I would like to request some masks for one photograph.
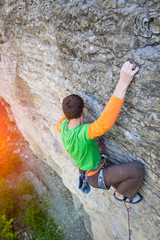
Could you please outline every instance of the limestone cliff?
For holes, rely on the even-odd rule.
[[[62,178],[64,183],[76,199],[75,194],[80,199],[85,210],[90,216],[93,238],[97,240],[104,239],[125,239],[127,235],[127,216],[123,204],[115,201],[112,195],[113,189],[108,192],[94,189],[86,197],[77,190],[78,172],[69,157],[65,152],[61,142],[60,134],[56,132],[56,124],[61,116],[61,101],[67,94],[78,93],[83,97],[86,103],[86,121],[92,121],[97,118],[110,97],[118,79],[120,68],[126,60],[131,60],[141,67],[126,95],[126,100],[116,123],[112,129],[104,135],[109,157],[116,162],[127,162],[137,160],[142,162],[145,166],[146,172],[145,181],[141,191],[145,199],[142,203],[134,207],[132,218],[133,239],[150,240],[159,239],[159,171],[160,161],[158,149],[160,140],[159,127],[159,114],[160,110],[159,95],[159,67],[160,51],[159,40],[160,26],[159,1],[131,0],[85,0],[81,1],[77,0],[42,1],[38,0],[0,0],[0,96],[10,104],[19,128],[36,154],[54,168]]]

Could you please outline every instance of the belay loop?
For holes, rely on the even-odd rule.
[[[124,204],[127,210],[128,216],[128,228],[129,240],[131,240],[132,229],[131,231],[130,227],[130,213],[132,209],[132,207],[127,207],[127,205],[124,201]]]

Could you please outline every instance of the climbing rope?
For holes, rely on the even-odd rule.
[[[128,216],[128,228],[129,240],[131,240],[132,229],[131,231],[130,227],[130,213],[132,209],[132,207],[127,207],[127,205],[124,201],[124,204],[127,210]]]

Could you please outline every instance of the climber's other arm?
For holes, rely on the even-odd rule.
[[[63,115],[61,119],[59,121],[56,127],[57,131],[61,132],[60,127],[60,126],[62,122],[63,121],[67,119],[65,115]]]

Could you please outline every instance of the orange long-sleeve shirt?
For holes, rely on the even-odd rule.
[[[110,129],[111,129],[115,122],[118,116],[124,101],[124,100],[117,98],[113,94],[108,103],[104,109],[100,117],[95,121],[89,125],[88,132],[89,139],[94,139],[94,138],[102,135],[108,131]],[[60,133],[60,126],[63,120],[67,119],[65,115],[63,115],[63,116],[58,123],[56,128]]]

